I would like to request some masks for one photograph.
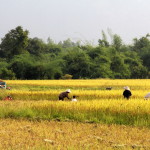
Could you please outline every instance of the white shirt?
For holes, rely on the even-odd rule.
[[[77,99],[75,98],[72,99],[73,102],[77,102]]]

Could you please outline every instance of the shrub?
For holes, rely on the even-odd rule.
[[[65,74],[63,77],[62,75],[62,79],[72,79],[73,76],[69,74]]]

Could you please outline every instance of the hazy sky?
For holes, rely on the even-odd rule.
[[[126,44],[130,44],[135,37],[139,38],[146,35],[148,33],[150,33],[150,0],[0,0],[0,38],[4,37],[6,33],[20,25],[25,29],[29,30],[30,34],[28,35],[32,38],[35,37],[42,38],[45,42],[49,36],[56,42],[62,41],[68,38],[75,41],[79,40],[86,41],[86,40],[92,43],[97,43],[98,39],[101,38],[101,32],[103,29],[108,36],[107,28],[111,28],[113,34],[118,34]]]

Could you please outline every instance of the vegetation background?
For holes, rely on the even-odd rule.
[[[80,41],[74,42],[69,39],[56,43],[50,38],[45,42],[37,37],[33,38],[29,38],[29,31],[25,30],[20,26],[19,26],[14,29],[10,30],[1,40],[0,47],[0,78],[7,79],[64,79],[68,78],[79,79],[84,79],[105,78],[120,79],[139,78],[141,79],[150,77],[150,43],[149,34],[140,38],[140,39],[135,38],[132,45],[125,45],[119,35],[109,33],[109,36],[111,39],[110,43],[107,39],[107,36],[103,30],[102,33],[102,38],[98,40],[99,45],[93,45],[89,42],[83,43]]]

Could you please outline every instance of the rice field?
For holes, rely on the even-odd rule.
[[[123,99],[122,94],[124,85],[125,86],[129,86],[133,94],[132,99],[139,99],[143,100],[144,96],[150,91],[150,80],[146,79],[148,80],[13,80],[15,81],[11,80],[6,81],[8,85],[13,89],[9,91],[2,91],[4,92],[0,94],[1,98],[7,95],[11,95],[13,96],[15,100],[58,100],[58,94],[63,91],[64,91],[69,88],[72,92],[69,96],[75,95],[79,96],[80,101],[81,100],[85,100],[106,99]],[[106,87],[112,87],[112,90],[108,91],[107,89],[106,91]]]
[[[42,121],[17,120],[11,119],[1,119],[0,122],[1,126],[0,127],[0,149],[3,150],[84,150],[117,150],[115,149],[122,150],[150,150],[150,130],[146,128],[140,128],[121,125],[114,125],[94,124],[74,122]]]
[[[0,149],[35,149],[39,150],[52,149],[65,149],[69,150],[82,149],[138,149],[150,149],[150,101],[143,98],[150,90],[150,79],[140,80],[120,80],[98,79],[96,80],[13,80],[6,80],[7,85],[11,87],[11,90],[0,89],[1,93],[0,94],[0,124],[2,125],[0,129],[1,134],[0,139],[1,142]],[[78,102],[72,102],[66,98],[65,101],[58,101],[58,97],[59,93],[67,89],[71,89],[70,98],[74,95],[78,96],[77,98]],[[131,90],[132,94],[131,98],[128,100],[124,99],[122,95],[124,86],[129,86]],[[5,101],[2,99],[8,95],[12,96],[13,100],[11,101]],[[112,87],[112,90],[106,90],[107,87]],[[10,135],[14,135],[10,138],[9,140]],[[8,133],[8,137],[5,133]]]

